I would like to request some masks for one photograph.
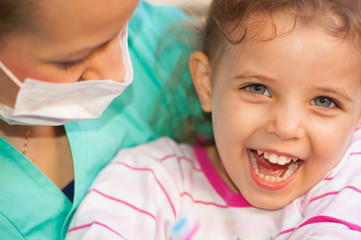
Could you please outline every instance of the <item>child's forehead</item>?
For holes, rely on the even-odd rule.
[[[334,36],[325,31],[317,25],[313,26],[307,26],[299,24],[292,26],[284,21],[280,21],[276,23],[277,30],[270,24],[260,29],[255,29],[253,30],[249,29],[243,43],[238,45],[228,44],[230,50],[229,52],[234,55],[239,56],[246,52],[251,55],[266,54],[273,54],[273,52],[280,52],[292,50],[295,54],[303,55],[307,55],[307,52],[301,52],[306,50],[311,51],[316,55],[325,56],[328,54],[337,56],[339,58],[351,54],[360,58],[361,54],[349,40],[340,38]]]
[[[331,27],[338,28],[343,28],[340,24],[339,18],[335,17],[325,16],[313,16],[313,18],[303,18],[299,16],[295,15],[295,13],[276,12],[271,15],[264,12],[256,12],[251,14],[241,22],[235,22],[235,25],[230,24],[229,31],[230,39],[244,38],[246,40],[251,40],[255,38],[258,40],[267,41],[284,35],[290,33],[296,29],[303,28],[317,28],[326,30]]]
[[[275,38],[282,36],[291,32],[301,23],[297,23],[293,16],[288,15],[284,14],[278,14],[271,17],[263,14],[258,13],[250,16],[241,27],[245,36],[244,40],[247,41],[257,40],[258,41],[269,41]]]
[[[233,51],[234,47],[242,49],[243,48],[250,44],[257,45],[266,43],[275,40],[284,38],[296,32],[302,32],[306,34],[311,31],[318,31],[324,33],[324,35],[333,40],[339,42],[339,44],[346,44],[354,48],[354,50],[361,54],[360,39],[351,37],[355,34],[350,33],[346,34],[338,31],[334,29],[342,29],[344,24],[340,17],[336,16],[321,16],[307,19],[297,18],[296,15],[288,13],[276,13],[271,16],[261,12],[257,12],[252,14],[242,22],[238,22],[236,26],[228,25],[232,26],[228,32],[228,36],[225,36],[224,41],[226,44],[226,51],[230,49]],[[237,40],[242,39],[242,42]]]
[[[277,27],[277,35],[274,36],[272,24],[256,30],[248,30],[250,38],[245,38],[242,44],[235,45],[228,43],[224,54],[221,58],[224,62],[223,66],[232,66],[227,70],[236,74],[252,71],[256,76],[258,74],[270,76],[274,79],[286,79],[293,76],[297,79],[301,75],[307,78],[326,82],[333,79],[334,80],[346,78],[359,79],[355,83],[359,87],[361,80],[361,52],[357,51],[352,43],[344,39],[338,38],[328,33],[318,26],[307,26],[300,24],[294,26],[280,19],[272,22],[277,23],[281,23]],[[284,75],[288,70],[289,74]]]

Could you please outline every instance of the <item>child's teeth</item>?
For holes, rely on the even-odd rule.
[[[291,159],[284,156],[280,156],[278,159],[278,164],[280,165],[284,165],[289,162],[290,162]]]
[[[278,161],[278,157],[274,154],[270,154],[269,158],[268,159],[270,162],[276,164]]]
[[[264,158],[268,160],[272,163],[275,164],[284,165],[290,163],[291,161],[295,162],[299,159],[295,158],[291,158],[284,156],[278,156],[275,154],[270,153],[266,152],[257,151],[258,155],[261,155],[260,152],[263,153]]]
[[[264,152],[257,150],[257,152],[259,156],[263,154]]]
[[[256,174],[257,175],[262,179],[267,182],[271,182],[271,183],[284,181],[288,178],[295,172],[299,165],[298,160],[297,158],[291,158],[284,156],[279,156],[265,152],[258,153],[261,151],[257,151],[257,154],[261,155],[262,154],[264,154],[264,158],[275,164],[284,165],[289,163],[288,168],[285,173],[282,177],[265,175],[259,171],[256,158],[255,157],[253,152],[250,152],[250,158],[252,166]]]
[[[276,182],[277,178],[273,176],[270,177],[270,182],[273,182],[271,183]]]

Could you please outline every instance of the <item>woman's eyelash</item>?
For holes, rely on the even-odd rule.
[[[84,59],[78,59],[80,60],[65,62],[57,62],[57,65],[61,66],[63,68],[69,68],[81,63],[82,61],[83,63]]]

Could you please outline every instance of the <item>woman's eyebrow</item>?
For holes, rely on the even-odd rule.
[[[67,54],[60,56],[53,57],[50,59],[43,59],[44,62],[54,64],[62,63],[67,62],[74,62],[79,61],[86,58],[92,54],[96,50],[101,48],[110,42],[112,40],[109,40],[97,46],[93,47],[88,47],[73,53]]]
[[[120,35],[120,31],[117,31],[115,35],[114,33],[109,39],[104,42],[94,46],[88,47],[83,48],[83,49],[72,52],[62,56],[62,57],[59,56],[58,58],[63,60],[65,61],[81,59],[88,57],[91,53],[103,47],[113,40],[119,33]]]
[[[109,43],[112,39],[110,39],[105,42],[93,47],[88,47],[75,52],[73,52],[69,54],[67,54],[66,58],[65,56],[62,58],[70,59],[75,58],[73,59],[80,58],[85,58],[91,54],[93,52],[103,47]]]

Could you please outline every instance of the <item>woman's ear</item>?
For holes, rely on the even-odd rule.
[[[189,64],[191,76],[193,81],[193,84],[196,90],[203,111],[207,112],[211,112],[212,108],[212,88],[211,73],[211,69],[209,59],[207,55],[203,52],[199,51],[196,51],[191,54],[189,61]]]

